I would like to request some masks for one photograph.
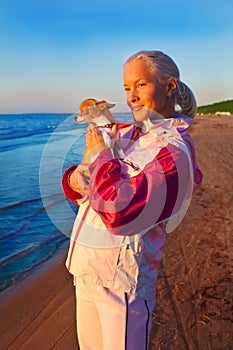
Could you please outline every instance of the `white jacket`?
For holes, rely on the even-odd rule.
[[[121,145],[125,154],[124,159],[114,159],[110,149],[103,150],[89,167],[90,173],[90,199],[80,206],[73,228],[66,265],[72,275],[95,284],[129,293],[134,293],[148,300],[153,299],[155,295],[158,267],[161,260],[165,241],[165,231],[170,232],[179,224],[186,212],[192,196],[194,182],[200,184],[202,179],[202,175],[196,163],[194,147],[188,132],[192,119],[178,115],[173,119],[166,119],[143,123],[140,132],[134,124],[122,124],[120,128],[121,136]],[[63,186],[66,196],[75,203],[80,196],[69,187],[69,176],[74,167],[67,170],[63,178]]]

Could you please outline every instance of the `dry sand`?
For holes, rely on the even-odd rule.
[[[197,116],[191,132],[195,141],[198,161],[204,173],[204,179],[202,187],[196,192],[184,221],[175,231],[167,236],[167,242],[163,261],[160,267],[157,296],[157,302],[153,315],[153,325],[151,335],[150,350],[188,350],[228,350],[233,349],[233,329],[232,325],[233,317],[232,307],[233,291],[233,252],[232,248],[233,216],[233,197],[232,193],[233,183],[233,116],[221,117]],[[36,275],[24,280],[14,288],[2,293],[0,311],[0,350],[10,349],[37,350],[60,349],[69,350],[78,349],[75,326],[75,300],[71,277],[64,267],[64,255],[60,254],[54,262],[44,265]]]
[[[195,142],[198,161],[204,175],[202,187],[195,193],[186,217],[179,227],[167,237],[166,247],[163,261],[160,270],[157,295],[157,304],[153,316],[153,329],[151,339],[151,349],[162,350],[174,349],[227,350],[233,349],[233,302],[233,251],[232,247],[233,239],[233,196],[232,192],[233,186],[233,117],[197,116],[191,133]]]

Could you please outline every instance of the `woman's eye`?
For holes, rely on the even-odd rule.
[[[146,83],[139,83],[138,85],[139,87],[143,87],[146,86]]]
[[[124,87],[125,92],[126,91],[129,91],[131,89],[127,87]]]

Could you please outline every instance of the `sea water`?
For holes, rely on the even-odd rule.
[[[73,114],[22,114],[18,115],[0,115],[0,179],[1,183],[0,202],[0,292],[28,274],[36,267],[53,256],[64,244],[68,243],[72,227],[78,208],[65,198],[62,190],[61,183],[62,174],[66,168],[73,164],[79,164],[82,158],[85,146],[85,138],[86,124],[80,125],[75,122]],[[132,120],[130,116],[124,115],[115,115],[116,119],[120,121]]]

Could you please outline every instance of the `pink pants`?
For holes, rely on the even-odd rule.
[[[86,283],[81,280],[77,280],[76,287],[77,313],[77,329],[79,344],[81,350],[147,350],[149,342],[149,334],[151,327],[151,314],[154,307],[154,301],[149,302],[136,295],[129,295],[126,293]]]

